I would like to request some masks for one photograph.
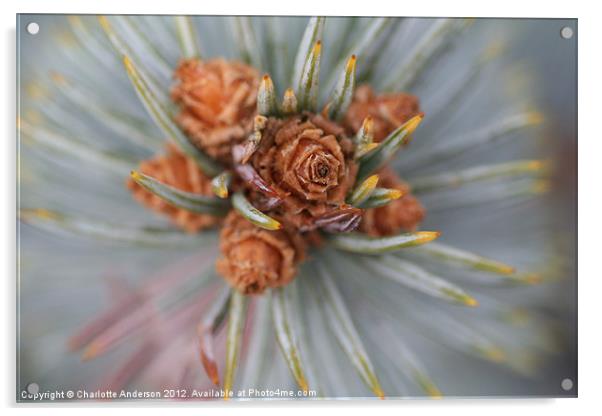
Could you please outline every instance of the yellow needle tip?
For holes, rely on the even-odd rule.
[[[463,299],[463,303],[467,306],[473,307],[477,307],[479,304],[477,300],[469,296],[465,296]]]
[[[403,192],[401,190],[393,189],[389,191],[389,192],[387,195],[389,199],[394,200],[401,198],[403,196]]]
[[[410,134],[414,132],[423,120],[424,116],[425,115],[421,114],[415,116],[405,123],[405,130],[407,130],[408,134]]]
[[[378,173],[367,178],[364,183],[366,187],[373,188],[377,185],[379,178],[379,177]]]
[[[319,39],[315,44],[315,45],[313,49],[313,54],[316,55],[320,54],[321,50],[321,42]]]
[[[228,196],[228,189],[224,187],[217,190],[216,194],[219,198],[224,199],[226,199]]]
[[[97,357],[100,351],[98,346],[96,343],[92,343],[85,349],[82,355],[81,360],[84,361],[88,361]]]
[[[418,237],[419,237],[416,241],[417,244],[422,244],[427,243],[436,239],[441,235],[441,232],[437,231],[422,231],[417,233]]]
[[[540,124],[543,122],[544,118],[543,114],[541,112],[537,111],[532,111],[527,115],[527,119],[530,124]]]
[[[140,173],[134,170],[133,169],[130,173],[131,178],[136,182],[142,179],[142,177]]]
[[[356,55],[351,55],[347,63],[346,70],[347,73],[354,71],[356,64],[356,59],[357,61]]]
[[[384,400],[385,398],[385,397],[384,393],[380,387],[375,387],[373,391],[376,397],[377,397],[381,400]]]

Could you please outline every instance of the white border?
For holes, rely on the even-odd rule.
[[[5,134],[2,141],[3,173],[1,183],[3,197],[1,206],[3,238],[0,253],[5,268],[2,304],[4,310],[1,349],[4,362],[0,385],[1,404],[14,408],[15,386],[15,283],[15,132],[15,13],[137,13],[160,14],[283,14],[443,16],[516,17],[556,17],[579,18],[579,275],[581,279],[579,290],[579,399],[547,400],[459,400],[438,402],[352,403],[341,402],[329,403],[235,403],[228,406],[214,402],[199,409],[186,407],[180,410],[198,414],[209,408],[219,413],[230,413],[234,410],[260,414],[303,414],[318,411],[354,413],[363,414],[373,409],[387,413],[415,412],[451,415],[506,415],[511,412],[567,416],[571,412],[587,414],[590,408],[599,408],[600,364],[600,296],[602,289],[599,257],[602,245],[598,236],[602,211],[600,193],[602,177],[600,168],[601,142],[600,114],[602,93],[600,86],[602,71],[600,56],[601,16],[591,2],[570,1],[554,1],[536,2],[505,0],[496,2],[459,0],[449,1],[388,1],[372,0],[350,7],[349,2],[316,0],[240,1],[143,1],[106,0],[96,3],[78,0],[22,0],[18,3],[2,0],[1,5],[3,47],[1,116]],[[25,413],[41,411],[45,414],[81,414],[82,408],[39,408],[20,406]],[[143,409],[148,414],[164,414],[167,409],[163,406]],[[91,414],[105,414],[108,409],[87,407]],[[111,412],[127,412],[110,404]]]

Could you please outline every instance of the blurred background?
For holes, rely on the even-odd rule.
[[[67,341],[71,334],[104,306],[111,296],[106,275],[130,276],[160,273],[166,256],[173,262],[183,263],[184,272],[194,273],[186,262],[195,252],[154,253],[130,251],[123,253],[108,244],[89,247],[67,239],[61,239],[23,225],[20,231],[18,342],[18,378],[22,389],[33,381],[47,388],[72,388],[83,385],[96,386],[105,367],[128,356],[133,348],[127,348],[88,363],[81,363],[79,355],[68,352]],[[512,34],[506,59],[513,62],[516,72],[515,83],[509,83],[507,88],[529,89],[539,110],[545,115],[545,122],[540,134],[545,157],[553,160],[554,171],[550,199],[558,231],[564,244],[561,249],[567,260],[559,271],[565,278],[555,282],[548,296],[549,313],[561,322],[564,350],[543,367],[543,372],[536,378],[516,379],[498,390],[504,395],[527,396],[558,396],[575,394],[577,383],[576,267],[577,177],[577,19],[477,19],[476,24],[490,26],[495,30]],[[58,36],[64,28],[65,20],[59,16],[22,15],[17,31],[21,109],[27,107],[27,84],[47,71],[47,57],[54,54]],[[456,380],[457,375],[450,372],[442,384],[455,385],[451,394],[472,396],[497,394],[491,388],[497,381],[481,382],[479,378],[489,371],[488,364],[481,363],[474,369],[474,380]],[[22,186],[21,200],[33,204],[43,200],[42,196],[25,194],[27,188]],[[34,20],[40,24],[40,31],[35,37],[26,33],[26,25]],[[568,392],[561,389],[558,379],[573,379],[576,388]],[[572,28],[572,38],[566,39],[561,36],[561,30],[566,27]],[[22,164],[28,162],[21,156],[21,183],[28,181]],[[198,262],[202,263],[211,258],[211,248],[207,250]],[[108,272],[103,261],[108,257],[113,265]],[[95,279],[80,280],[82,274],[97,275]],[[57,274],[63,276],[59,282],[48,278]],[[30,253],[47,253],[43,260]],[[98,193],[113,192],[99,186]],[[111,214],[118,217],[120,213],[117,209]],[[445,360],[437,365],[446,366]],[[124,188],[122,197],[128,193]]]

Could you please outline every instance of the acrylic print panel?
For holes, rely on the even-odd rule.
[[[576,76],[577,20],[405,18],[29,15],[18,15],[18,123],[19,209],[17,401],[153,400],[362,398],[503,397],[576,397]]]

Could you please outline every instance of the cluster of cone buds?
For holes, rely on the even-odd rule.
[[[317,108],[317,73],[321,46],[319,41],[311,51],[297,90],[288,89],[279,101],[272,81],[268,75],[261,77],[255,69],[245,64],[218,59],[208,60],[190,59],[182,61],[175,72],[176,83],[171,96],[180,109],[174,119],[197,150],[217,161],[223,169],[218,173],[201,166],[173,145],[165,155],[143,162],[127,183],[138,201],[171,218],[175,224],[189,232],[219,225],[222,255],[217,264],[217,270],[231,286],[246,294],[262,293],[265,289],[283,286],[292,280],[308,246],[322,244],[324,234],[358,231],[377,238],[415,229],[424,216],[424,210],[405,183],[385,166],[392,152],[405,145],[422,119],[417,99],[407,94],[376,94],[367,84],[355,89],[355,55],[350,58],[329,102],[320,113]]]

